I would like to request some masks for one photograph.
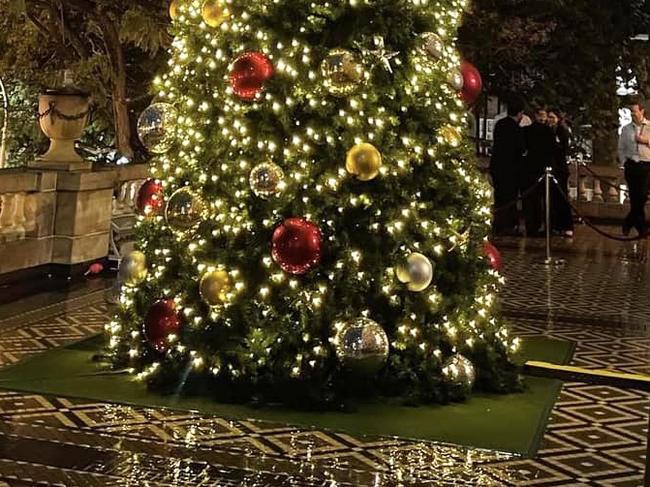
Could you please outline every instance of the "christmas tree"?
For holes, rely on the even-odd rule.
[[[480,76],[455,50],[455,34],[464,10],[465,0],[206,0],[175,0],[170,8],[175,36],[168,73],[155,79],[156,102],[139,117],[140,136],[154,157],[152,177],[139,191],[138,250],[123,260],[120,275],[124,285],[117,317],[107,326],[114,365],[128,368],[159,391],[187,390],[211,395],[220,400],[281,402],[313,407],[335,407],[347,398],[377,394],[401,397],[410,402],[443,402],[462,399],[473,389],[511,391],[518,383],[517,369],[509,361],[518,344],[496,315],[496,293],[501,279],[495,267],[499,256],[488,241],[491,190],[474,167],[471,150],[462,137],[468,123],[467,106],[480,92]]]

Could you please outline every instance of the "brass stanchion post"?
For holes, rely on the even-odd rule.
[[[542,264],[546,266],[561,266],[566,262],[562,259],[554,259],[551,254],[551,206],[550,208],[551,200],[551,184],[553,179],[552,168],[547,166],[544,179],[545,181],[545,220],[546,256]]]

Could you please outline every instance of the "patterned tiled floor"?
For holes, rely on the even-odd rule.
[[[53,485],[76,486],[342,486],[443,485],[642,486],[650,393],[573,383],[565,385],[555,408],[539,455],[533,459],[521,459],[489,452],[389,439],[355,438],[345,435],[259,422],[229,420],[167,410],[138,408],[13,392],[0,393],[0,481],[13,486]],[[503,307],[519,335],[545,335],[577,342],[574,364],[592,368],[611,368],[631,372],[650,373],[650,333],[645,329],[650,313],[650,277],[643,259],[595,256],[588,253],[571,255],[563,268],[548,270],[535,264],[540,256],[507,250],[504,255],[509,282],[504,293]],[[78,294],[57,304],[30,309],[16,318],[0,320],[0,364],[11,364],[31,354],[98,332],[106,320],[107,310],[100,290]]]

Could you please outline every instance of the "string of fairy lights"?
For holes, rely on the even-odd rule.
[[[125,310],[132,310],[141,285],[160,289],[162,296],[175,296],[155,303],[149,313],[179,312],[182,318],[160,336],[142,331],[142,323],[128,323],[116,318],[107,325],[112,351],[125,346],[134,365],[148,346],[160,351],[160,359],[131,370],[139,380],[159,372],[165,360],[191,363],[191,368],[239,377],[248,371],[217,356],[207,356],[182,342],[180,325],[201,329],[207,322],[227,324],[227,310],[241,299],[254,299],[264,316],[271,316],[273,295],[293,293],[296,305],[318,315],[332,293],[331,287],[345,278],[364,284],[371,276],[364,266],[364,248],[345,248],[330,270],[322,270],[319,279],[305,280],[300,277],[320,264],[320,246],[334,241],[340,215],[352,208],[364,208],[374,216],[367,231],[399,241],[405,262],[395,262],[383,269],[378,287],[394,308],[402,305],[404,293],[419,293],[431,313],[438,313],[445,298],[432,283],[436,259],[448,252],[467,252],[471,237],[486,235],[491,220],[491,189],[454,150],[462,147],[467,108],[459,96],[464,84],[453,36],[466,6],[466,0],[400,0],[410,9],[432,16],[437,31],[421,34],[412,53],[392,52],[381,37],[358,53],[353,47],[332,49],[324,57],[304,40],[304,34],[319,29],[320,16],[306,16],[306,23],[291,39],[279,39],[276,32],[259,25],[253,19],[275,9],[292,8],[286,0],[259,0],[248,9],[241,0],[173,0],[170,9],[176,31],[168,73],[153,79],[157,100],[140,119],[141,138],[156,158],[144,190],[138,225],[153,229],[156,235],[172,235],[173,246],[159,248],[157,240],[139,242],[150,258],[138,251],[124,260],[120,271],[124,284],[119,304]],[[416,313],[406,312],[391,339],[372,318],[372,309],[361,310],[356,321],[333,320],[331,337],[325,341],[303,328],[304,349],[290,364],[291,375],[297,378],[347,346],[349,332],[368,343],[374,369],[382,365],[391,347],[396,350],[419,349],[438,361],[450,381],[474,382],[473,364],[459,353],[447,358],[427,341],[428,327],[444,334],[455,350],[473,347],[493,334],[510,353],[520,345],[493,316],[497,290],[503,281],[497,270],[489,270],[476,288],[474,302],[435,324],[424,323]],[[369,183],[377,178],[397,184],[424,163],[451,173],[474,191],[472,215],[449,215],[443,222],[431,217],[436,209],[417,192],[403,208],[384,209],[369,191],[342,193],[334,215],[321,215],[317,204],[327,195],[337,195],[350,178]],[[260,259],[268,280],[250,290],[246,270],[219,262],[211,251],[212,239],[232,239],[255,232],[259,223],[265,230],[275,229],[273,251]],[[381,70],[402,76],[399,112],[408,114],[413,108],[430,113],[430,126],[436,129],[434,145],[430,134],[401,132],[399,116],[383,105],[372,84],[373,76]],[[205,314],[167,279],[167,269],[179,247],[194,271],[202,300],[211,310]],[[250,194],[272,203],[290,192],[312,211],[284,223],[281,206],[272,207],[260,223],[252,218],[249,206]],[[373,0],[332,0],[310,3],[309,10],[316,12],[373,6]],[[309,258],[296,264],[285,257],[282,238],[304,238]],[[255,346],[255,331],[251,331],[251,357],[257,366],[264,366],[272,356],[273,346]],[[260,130],[250,113],[271,113],[282,127],[277,130]],[[226,183],[231,191],[205,201],[199,188]],[[324,170],[321,157],[342,151],[347,152],[344,164]],[[333,102],[338,108],[324,124],[319,113],[330,112]],[[267,82],[280,83],[285,84],[282,90],[265,89]],[[468,216],[480,223],[466,229]],[[421,238],[404,243],[404,234]],[[488,256],[493,259],[496,251],[487,245]],[[218,137],[217,154],[210,141]],[[380,150],[389,139],[391,148]]]

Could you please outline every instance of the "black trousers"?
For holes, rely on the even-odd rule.
[[[648,200],[648,193],[650,189],[650,162],[636,162],[628,160],[625,164],[625,176],[627,183],[629,193],[630,205],[630,212],[625,221],[625,225],[630,228],[635,228],[642,236],[647,232],[647,226],[645,212],[645,206]]]
[[[493,229],[496,234],[513,232],[518,226],[518,213],[517,204],[512,204],[518,196],[519,187],[516,174],[512,171],[502,168],[490,170],[492,178],[494,193]]]
[[[529,172],[521,176],[520,183],[520,190],[522,195],[528,190],[528,194],[523,198],[523,211],[525,220],[526,232],[527,236],[533,236],[538,235],[542,228],[544,211],[544,181],[537,183],[542,174],[537,172]],[[530,188],[536,184],[532,190]]]
[[[559,232],[573,231],[574,227],[571,207],[568,202],[568,191],[569,172],[554,171],[555,177],[559,185],[552,183],[551,196],[551,215],[552,229]]]

